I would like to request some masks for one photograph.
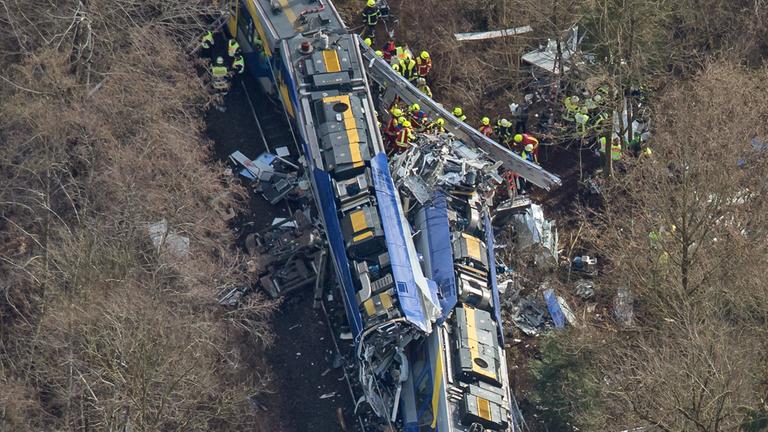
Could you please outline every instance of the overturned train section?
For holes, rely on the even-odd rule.
[[[304,174],[309,181],[354,341],[359,387],[363,391],[356,408],[374,431],[381,425],[400,431],[516,431],[502,333],[490,209],[501,163],[545,189],[557,184],[560,179],[525,161],[455,119],[395,73],[362,44],[357,36],[348,33],[332,4],[324,0],[241,0],[228,30],[238,38],[249,68],[269,93],[278,94],[289,117],[302,153]],[[387,160],[374,112],[385,112],[394,98],[420,103],[431,115],[444,117],[449,134],[421,137],[417,147]]]

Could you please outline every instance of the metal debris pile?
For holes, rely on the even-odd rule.
[[[476,148],[470,148],[450,134],[420,134],[412,146],[407,151],[394,155],[389,159],[393,178],[402,191],[406,191],[409,196],[423,205],[432,199],[433,192],[439,189],[452,191],[454,193],[477,193],[483,197],[485,202],[489,205],[498,186],[504,182],[498,171],[503,162],[493,162],[487,154]],[[404,206],[407,211],[408,205],[404,201]]]

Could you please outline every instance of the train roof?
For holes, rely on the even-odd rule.
[[[267,25],[269,31],[268,37],[276,41],[292,38],[315,28],[337,29],[345,33],[345,25],[339,14],[330,2],[315,0],[247,0],[246,5],[259,10],[259,15],[269,18]]]

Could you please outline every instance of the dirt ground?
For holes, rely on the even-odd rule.
[[[243,347],[249,353],[254,367],[268,363],[269,371],[253,370],[258,374],[266,373],[271,378],[267,396],[258,400],[266,409],[265,430],[272,432],[338,431],[337,409],[342,408],[348,424],[352,422],[351,407],[354,406],[343,378],[343,371],[332,367],[334,355],[330,335],[322,314],[312,309],[312,290],[306,290],[284,301],[271,321],[276,340],[270,347]],[[210,109],[207,119],[209,137],[213,140],[216,157],[224,162],[232,152],[238,150],[253,159],[266,149],[257,128],[243,87],[236,80],[232,90],[225,98],[226,112]],[[286,217],[289,211],[283,206],[271,206],[259,196],[252,193],[248,214],[239,217],[233,227],[241,242],[246,233],[268,226],[274,217]],[[240,79],[244,80],[258,117],[272,115],[275,107],[258,89],[256,82],[245,73]],[[290,142],[269,142],[272,148],[283,145],[292,147]],[[332,394],[333,396],[321,399],[321,395]]]

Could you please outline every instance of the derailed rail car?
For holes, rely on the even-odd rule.
[[[515,429],[509,415],[510,398],[503,344],[499,330],[498,299],[491,295],[491,283],[495,283],[493,247],[477,236],[486,231],[481,227],[453,242],[449,224],[441,225],[441,237],[428,237],[433,241],[443,241],[442,260],[434,259],[431,249],[416,250],[410,226],[389,171],[357,37],[346,33],[345,26],[332,4],[324,0],[241,0],[229,28],[243,48],[249,70],[259,78],[267,90],[278,94],[297,134],[318,211],[322,220],[355,343],[360,384],[365,402],[381,423],[406,431],[503,431]],[[453,280],[453,294],[446,294],[443,285],[425,277],[423,272]],[[421,263],[418,253],[429,256]]]

